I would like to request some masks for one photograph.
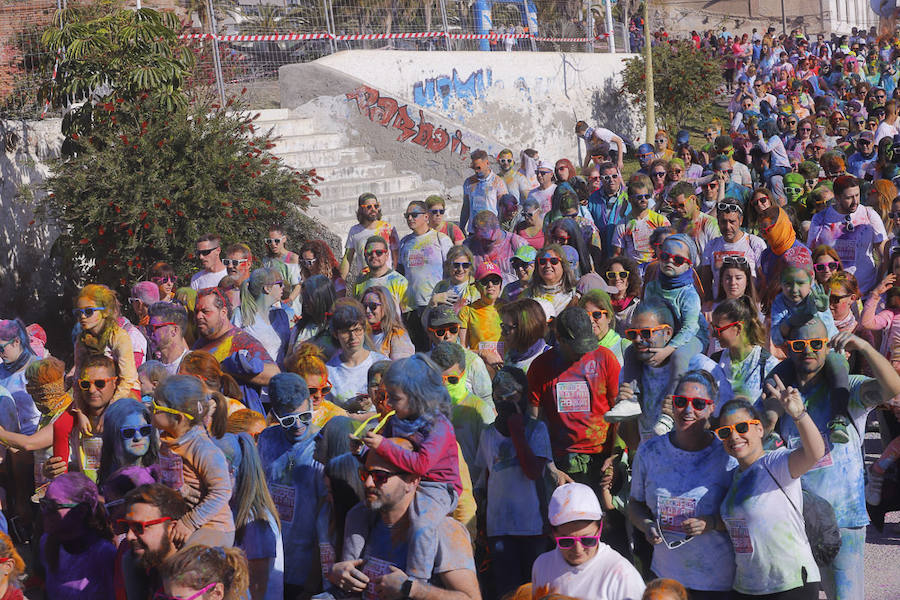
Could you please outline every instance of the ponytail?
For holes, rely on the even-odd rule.
[[[737,298],[725,300],[718,305],[713,312],[713,317],[722,317],[732,321],[739,321],[743,324],[745,333],[749,342],[753,345],[765,347],[767,343],[767,338],[765,328],[759,320],[755,304],[750,297],[744,295]]]
[[[243,327],[252,326],[255,320],[257,309],[257,304],[256,297],[251,293],[249,283],[249,278],[241,284],[240,291],[240,299],[241,321]]]
[[[249,577],[247,560],[243,551],[234,547],[225,548],[196,545],[181,549],[163,563],[160,574],[163,581],[177,584],[198,590],[211,583],[221,583],[224,587],[224,600],[239,600],[245,596],[249,586]]]
[[[209,396],[215,402],[215,406],[211,408],[212,412],[210,427],[210,434],[217,439],[221,439],[227,432],[228,408],[227,400],[224,395],[218,392],[214,392]]]

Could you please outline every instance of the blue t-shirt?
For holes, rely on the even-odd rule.
[[[314,572],[313,564],[318,565],[318,550],[316,536],[315,516],[320,502],[324,501],[326,494],[322,465],[312,458],[315,447],[313,432],[310,428],[303,439],[293,443],[288,440],[282,427],[275,425],[264,430],[259,437],[258,447],[268,486],[277,507],[282,526],[282,535],[285,563],[284,582],[293,585],[304,585],[309,574]]]
[[[882,402],[881,394],[871,394],[866,398],[861,392],[862,385],[873,379],[859,375],[849,375],[850,395],[848,407],[854,425],[847,428],[850,439],[849,443],[832,445],[829,440],[827,424],[836,416],[830,398],[831,383],[823,377],[810,388],[802,391],[807,410],[823,436],[826,446],[826,454],[802,478],[803,488],[826,499],[834,508],[838,525],[843,528],[866,526],[869,522],[864,495],[864,467],[861,450],[862,441],[858,433],[864,431],[866,417],[873,408]],[[775,428],[785,441],[787,448],[793,449],[801,446],[799,433],[793,420],[789,418],[781,418]]]

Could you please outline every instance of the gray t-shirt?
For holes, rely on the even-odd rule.
[[[341,560],[345,561],[363,558],[367,561],[359,568],[369,576],[370,580],[389,572],[392,565],[405,572],[408,547],[408,539],[405,535],[396,540],[391,540],[391,530],[367,507],[362,502],[349,511],[346,518],[344,543]],[[432,574],[430,581],[434,582],[439,574],[457,570],[466,569],[475,572],[475,566],[470,538],[464,526],[450,517],[445,517],[434,531],[438,539]]]

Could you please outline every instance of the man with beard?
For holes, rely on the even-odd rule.
[[[523,173],[519,171],[515,163],[512,150],[508,149],[504,149],[499,153],[497,158],[500,168],[499,177],[503,180],[507,187],[508,193],[514,196],[517,201],[524,200],[533,187],[530,181]]]
[[[420,480],[418,476],[399,469],[375,452],[366,452],[365,465],[358,470],[365,492],[364,502],[356,505],[347,515],[345,531],[346,543],[341,561],[335,564],[328,577],[331,583],[346,594],[359,595],[372,583],[379,598],[410,598],[436,600],[462,599],[481,600],[470,539],[463,525],[449,516],[444,518],[437,527],[438,538],[432,577],[427,581],[412,578],[405,573],[406,566],[408,530],[411,526],[409,508],[416,495]],[[412,444],[404,438],[392,438],[392,442],[408,451],[412,450]]]
[[[511,265],[511,258],[519,248],[528,244],[521,236],[501,230],[498,214],[485,210],[475,215],[472,224],[475,233],[462,243],[471,250],[474,257],[473,269],[476,270],[484,262],[492,262],[498,265],[501,271],[504,285],[516,281],[517,277]]]
[[[358,224],[351,227],[345,245],[345,254],[340,266],[340,275],[349,282],[348,275],[353,280],[357,280],[365,267],[364,250],[369,238],[376,235],[382,237],[388,245],[389,256],[392,266],[396,269],[399,244],[399,237],[395,228],[382,219],[381,205],[375,195],[371,193],[364,193],[358,197],[358,208],[356,213]]]
[[[509,191],[505,182],[491,170],[487,153],[483,150],[475,150],[471,155],[471,168],[475,173],[463,182],[463,203],[460,216],[460,227],[468,233],[472,233],[474,229],[473,218],[483,211],[488,210],[496,215],[498,211],[498,199]]]
[[[147,600],[162,588],[158,570],[161,564],[177,550],[170,538],[170,529],[190,508],[178,492],[163,484],[146,484],[134,489],[125,496],[125,518],[116,522],[117,531],[125,531],[126,548],[116,563],[115,582],[117,597],[129,600]]]

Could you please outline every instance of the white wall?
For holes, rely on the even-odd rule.
[[[342,52],[320,59],[317,63],[359,79],[410,103],[428,109],[506,144],[516,152],[527,147],[535,147],[545,159],[577,158],[577,141],[573,131],[575,122],[582,119],[611,129],[620,134],[634,138],[642,133],[643,123],[640,115],[631,109],[619,92],[624,61],[634,55],[616,54],[496,52],[441,52],[359,51]]]

